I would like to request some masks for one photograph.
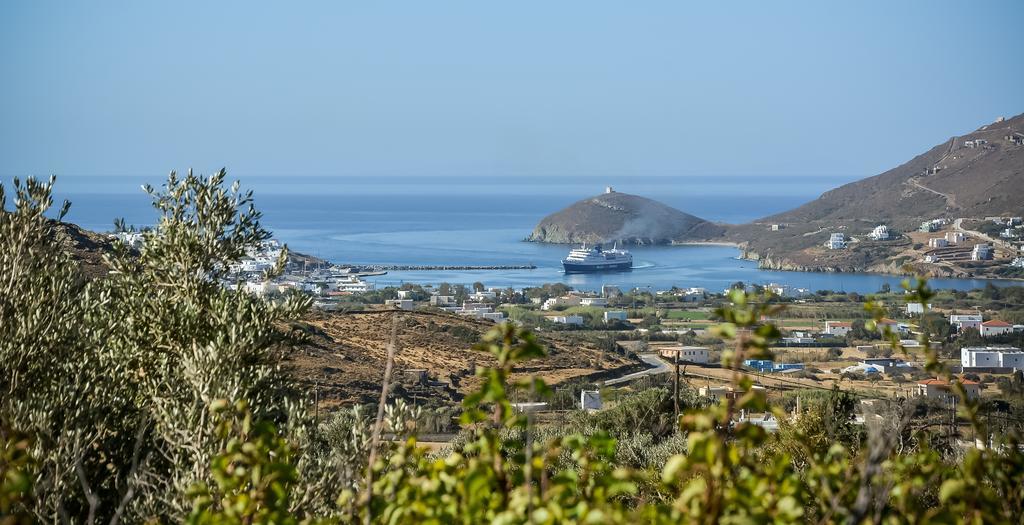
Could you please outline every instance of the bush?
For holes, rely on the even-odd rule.
[[[588,428],[537,427],[530,415],[513,411],[508,396],[516,368],[546,353],[530,331],[507,323],[493,328],[475,350],[492,354],[495,367],[478,371],[478,389],[466,397],[460,419],[466,431],[444,452],[433,454],[416,445],[414,424],[422,414],[399,403],[381,405],[373,421],[353,408],[316,427],[291,400],[289,379],[280,372],[280,356],[294,335],[280,331],[302,313],[307,301],[292,297],[275,304],[220,287],[219,274],[245,247],[265,235],[253,210],[237,213],[250,197],[222,187],[223,172],[208,180],[172,177],[154,200],[163,217],[137,257],[122,248],[108,261],[114,271],[108,278],[86,283],[59,241],[57,226],[43,217],[51,186],[33,181],[18,187],[17,211],[0,214],[0,406],[0,507],[6,520],[58,522],[325,523],[491,523],[948,522],[1017,522],[1024,511],[1024,453],[1014,436],[985,449],[962,450],[953,437],[929,429],[946,426],[948,411],[940,405],[941,425],[910,426],[907,417],[919,410],[929,417],[928,405],[897,406],[889,417],[871,418],[865,432],[852,423],[853,396],[837,391],[822,395],[791,422],[746,377],[736,374],[731,385],[744,395],[709,406],[695,403],[678,420],[666,417],[666,391],[652,390],[622,399],[620,406],[582,420]],[[716,312],[718,335],[729,341],[722,359],[735,369],[745,359],[771,359],[778,328],[756,320],[777,317],[780,306],[736,289]],[[978,435],[988,435],[977,403],[955,387],[960,413]],[[779,432],[771,436],[759,425],[736,421],[739,414],[769,414],[779,421]],[[950,378],[926,344],[926,371]],[[546,385],[531,377],[514,387],[546,396]],[[922,281],[910,286],[912,298],[926,303],[932,295]],[[1024,375],[1015,375],[1007,390],[1023,389]]]

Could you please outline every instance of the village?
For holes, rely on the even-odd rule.
[[[998,399],[1024,371],[1024,311],[1012,309],[1023,302],[1008,302],[1009,310],[983,296],[996,288],[970,292],[940,291],[932,305],[904,301],[903,293],[884,288],[871,298],[886,305],[888,315],[880,320],[871,319],[860,304],[867,297],[823,290],[817,291],[778,284],[758,285],[739,283],[720,291],[698,287],[624,290],[608,284],[596,292],[575,291],[562,283],[523,289],[489,288],[482,283],[424,285],[410,284],[379,289],[363,278],[384,273],[289,259],[280,275],[267,278],[281,256],[283,246],[273,238],[252,249],[225,273],[224,286],[269,298],[297,292],[311,295],[315,311],[344,313],[390,310],[456,316],[492,323],[511,321],[541,333],[550,332],[581,341],[607,340],[617,352],[638,364],[626,373],[594,383],[570,385],[580,410],[597,410],[638,383],[665,382],[674,377],[709,402],[743,394],[732,388],[733,370],[721,363],[730,344],[717,334],[716,308],[728,304],[728,293],[737,287],[762,295],[784,307],[780,317],[761,320],[778,326],[783,334],[775,344],[774,359],[744,359],[738,369],[753,380],[753,389],[765,389],[772,397],[800,391],[844,391],[860,397],[864,403],[915,398],[940,406],[953,402],[953,385],[924,370],[921,336],[923,329],[930,334],[929,344],[955,376],[969,398]],[[947,259],[992,260],[981,243],[970,246],[968,234],[949,230],[940,237],[930,236],[948,225],[943,221],[928,221],[919,231],[906,234],[921,242],[928,235],[929,250]],[[736,416],[775,431],[779,424],[770,413],[743,414]],[[1021,231],[1019,218],[988,218],[1008,231]],[[530,401],[516,408],[541,413],[554,409],[545,402]],[[121,233],[118,238],[133,248],[141,247],[141,233]],[[892,234],[881,224],[867,236],[874,241],[886,241]],[[829,249],[843,249],[847,240],[841,234],[832,234]],[[895,334],[898,346],[894,348],[889,334]]]
[[[864,235],[854,235],[841,232],[832,232],[822,246],[825,250],[847,250],[859,244],[864,245],[870,244],[900,248],[897,259],[906,262],[917,262],[957,271],[968,269],[975,271],[996,270],[1011,275],[1024,274],[1024,219],[1020,217],[986,217],[980,221],[960,218],[951,221],[943,218],[923,221],[916,231],[898,232],[881,223]],[[782,224],[772,224],[771,229],[776,232],[787,227]]]

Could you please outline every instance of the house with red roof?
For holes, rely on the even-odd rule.
[[[1013,325],[1004,321],[998,320],[991,320],[981,323],[980,330],[980,335],[983,337],[988,337],[1011,333],[1013,330]]]
[[[943,400],[948,400],[954,396],[951,383],[943,379],[934,378],[920,381],[917,384],[917,395]],[[963,388],[968,399],[976,399],[980,394],[980,383],[962,378],[957,378]]]

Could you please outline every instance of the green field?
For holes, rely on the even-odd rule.
[[[672,320],[708,320],[710,313],[705,311],[683,310],[670,310],[666,312],[664,318]]]

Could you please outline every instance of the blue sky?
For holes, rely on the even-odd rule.
[[[1024,112],[1024,56],[1020,42],[1024,2],[675,2],[214,2],[63,2],[11,0],[0,3],[0,176],[57,174],[66,176],[159,174],[192,166],[205,172],[226,165],[233,175],[465,176],[496,177],[563,175],[590,176],[824,175],[860,178],[888,169],[942,141],[1001,117]]]

